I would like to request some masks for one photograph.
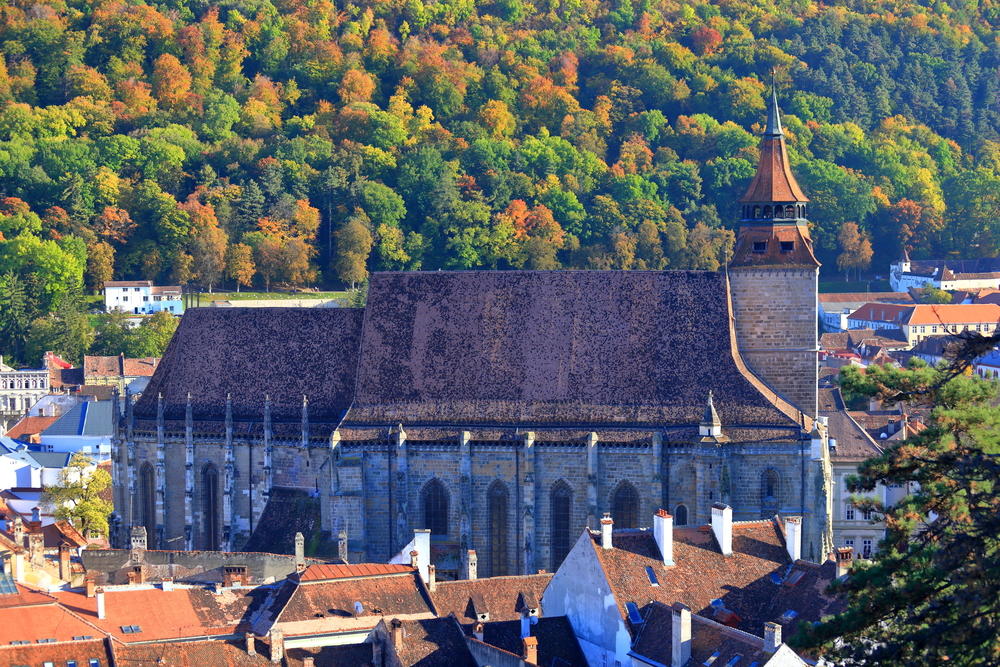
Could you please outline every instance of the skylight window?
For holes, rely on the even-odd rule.
[[[771,579],[773,583],[777,585],[781,585],[782,581],[781,576],[776,573],[771,573]]]
[[[57,640],[54,638],[46,638],[44,639],[38,639],[37,642],[38,644],[55,643]]]
[[[26,640],[13,640],[15,641],[11,641],[11,645],[27,645],[31,643],[30,641]]]
[[[84,635],[82,636],[74,636],[73,639],[75,641],[92,640],[94,636],[88,635]]]
[[[658,581],[656,574],[654,570],[651,566],[646,566],[645,569],[648,578],[650,582],[651,586],[659,586]]]
[[[738,654],[737,654],[727,662],[727,667],[735,667],[736,664],[741,660],[742,656]]]
[[[717,659],[721,655],[720,652],[716,651],[703,663],[706,667],[712,665]]]
[[[626,607],[630,622],[634,624],[641,624],[643,621],[636,603],[632,602],[627,602]]]
[[[134,634],[142,632],[140,625],[127,625],[125,626],[121,626],[121,629],[124,634]]]
[[[787,622],[792,620],[797,617],[798,613],[793,610],[787,610],[780,618],[781,621]]]
[[[101,664],[99,659],[95,658],[91,658],[90,660],[89,658],[89,663],[88,667],[101,667]]]

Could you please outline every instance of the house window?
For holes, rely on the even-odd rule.
[[[926,333],[926,328],[925,326],[921,326],[920,329],[920,333]]]
[[[873,516],[873,511],[869,509],[863,509],[861,512],[862,519],[866,521],[871,521]]]
[[[855,507],[852,505],[848,505],[846,509],[845,518],[847,520],[855,520]]]
[[[754,241],[753,244],[753,253],[765,253],[767,250],[767,241]]]
[[[490,543],[490,570],[491,576],[500,576],[508,574],[507,563],[508,511],[508,492],[505,484],[496,479],[491,485],[489,491]]]
[[[862,539],[862,557],[866,559],[871,557],[872,551],[873,539]]]
[[[146,302],[150,301],[149,300],[149,297],[145,295],[143,297],[143,301]]]
[[[932,326],[932,333],[934,333],[934,334],[938,333],[937,328],[937,326]]]
[[[207,463],[202,470],[202,488],[204,507],[205,549],[211,551],[218,551],[220,547],[219,521],[218,484],[218,471],[213,464]]]
[[[135,292],[139,292],[140,290],[140,288],[139,287],[135,287],[134,290]]]
[[[851,548],[853,549],[855,544],[855,540],[853,539],[846,539],[845,538],[844,543],[845,548]]]
[[[681,504],[675,508],[674,519],[675,517],[675,526],[686,526],[688,523],[688,511],[685,505]]]
[[[148,462],[144,462],[140,468],[139,475],[139,524],[145,527],[149,544],[153,543],[156,525],[155,506],[155,474],[153,468]]]
[[[551,527],[552,571],[557,570],[570,550],[572,537],[571,532],[571,522],[572,490],[566,482],[560,481],[553,488],[550,495],[551,517]]]
[[[612,517],[616,528],[638,528],[639,506],[640,502],[638,491],[631,483],[625,482],[615,491],[612,509]]]
[[[122,301],[124,302],[128,302],[129,298],[128,296],[122,296]]]
[[[775,516],[779,512],[780,492],[780,477],[777,471],[773,469],[769,469],[764,471],[761,478],[761,519],[769,519]]]
[[[423,493],[424,523],[425,528],[430,529],[432,536],[448,536],[448,494],[442,482],[435,477],[425,487]]]
[[[911,333],[916,334],[917,332],[917,328],[918,327],[914,326],[912,327],[911,328]]]
[[[790,253],[794,251],[794,241],[780,241],[780,251],[783,253]]]

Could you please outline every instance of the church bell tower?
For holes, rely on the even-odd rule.
[[[818,351],[817,336],[817,299],[819,264],[814,254],[806,217],[807,200],[791,171],[773,83],[766,127],[760,143],[760,160],[756,174],[747,191],[739,200],[742,207],[741,225],[729,271],[730,286],[738,348],[748,367],[777,393],[810,417],[817,416]]]

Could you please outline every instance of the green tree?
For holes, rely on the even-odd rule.
[[[17,274],[9,272],[0,277],[0,350],[6,356],[19,363],[23,363],[26,359],[22,356],[30,327],[30,316],[26,292],[24,284]]]
[[[67,466],[60,471],[57,484],[46,487],[41,499],[44,506],[52,510],[57,519],[69,521],[86,536],[93,534],[104,536],[108,535],[108,519],[114,508],[112,502],[102,499],[100,494],[112,484],[111,474],[105,469],[95,466],[90,457],[81,452],[76,452],[71,458]]]
[[[352,216],[341,227],[337,233],[337,249],[333,267],[339,279],[351,285],[352,290],[368,276],[367,261],[373,247],[373,237],[363,222],[361,216]]]
[[[871,364],[864,374],[849,366],[842,371],[841,384],[851,392],[878,397],[888,403],[904,400],[923,404],[930,410],[924,429],[902,441],[888,444],[882,454],[861,464],[858,475],[848,479],[850,491],[871,493],[879,485],[909,488],[910,493],[891,507],[870,496],[855,497],[858,506],[884,517],[887,532],[872,562],[856,564],[849,578],[833,588],[847,597],[848,609],[799,635],[796,642],[844,665],[996,665],[1000,659],[1000,503],[1000,409],[996,409],[997,384],[965,373],[972,361],[999,341],[973,333],[960,338],[955,363],[949,368],[932,368],[914,358],[906,369]]]

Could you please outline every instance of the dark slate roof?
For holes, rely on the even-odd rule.
[[[374,627],[382,616],[425,614],[429,617],[435,615],[434,609],[417,572],[412,570],[407,572],[304,583],[297,585],[275,621],[281,624],[321,621],[328,618],[326,626],[333,627],[341,619],[367,618],[372,621],[369,627]],[[359,615],[355,609],[355,603],[360,603],[362,611]],[[304,634],[304,630],[295,633]]]
[[[402,621],[404,636],[401,645],[394,647],[396,655],[403,667],[476,667],[477,663],[470,652],[461,628],[454,617],[449,616],[441,618]]]
[[[586,661],[571,625],[565,616],[538,618],[536,624],[530,626],[530,634],[538,640],[538,665],[587,665]],[[521,636],[521,621],[514,621],[491,622],[484,624],[483,642],[516,655],[523,655],[523,640]],[[467,626],[466,630],[471,636],[472,626]]]
[[[519,621],[521,608],[537,608],[544,592],[553,575],[552,573],[531,575],[491,577],[485,579],[438,582],[435,591],[429,593],[440,616],[453,613],[462,625],[473,625],[478,619],[477,614],[488,613],[490,622]],[[477,605],[484,608],[478,610]]]
[[[487,424],[642,424],[699,423],[710,388],[723,424],[784,424],[798,422],[798,414],[786,404],[783,411],[762,393],[763,386],[739,361],[731,328],[725,275],[713,272],[576,271],[572,272],[493,271],[489,272],[419,272],[374,274],[370,283],[357,395],[346,423]]]
[[[113,403],[104,401],[82,401],[77,404],[44,431],[45,436],[110,436],[113,432],[113,423],[112,419]]]
[[[194,308],[186,312],[145,392],[135,406],[136,417],[156,418],[158,394],[163,394],[166,418],[185,419],[188,392],[192,395],[195,418],[219,419],[225,417],[227,393],[232,396],[234,418],[262,419],[265,395],[271,398],[272,420],[301,420],[302,397],[308,395],[310,418],[338,418],[349,405],[354,383],[362,311],[353,309],[281,308]]]
[[[320,501],[309,492],[298,489],[275,487],[271,491],[266,507],[243,550],[247,552],[264,552],[293,555],[295,534],[300,532],[305,536],[311,536],[321,529],[321,512]]]
[[[841,410],[821,412],[821,415],[828,417],[829,433],[831,439],[836,439],[836,450],[831,450],[830,456],[833,461],[861,461],[880,454],[881,450],[873,439],[847,412]]]

